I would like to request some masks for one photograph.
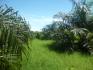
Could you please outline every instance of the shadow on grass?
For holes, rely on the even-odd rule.
[[[78,49],[73,49],[72,46],[71,47],[68,43],[65,47],[63,46],[61,45],[63,44],[55,43],[50,44],[52,45],[48,45],[48,49],[51,51],[54,51],[61,54],[62,53],[73,54],[74,52],[78,52],[82,55],[85,55],[90,56],[91,55],[89,51],[88,53],[88,51],[83,49],[84,50]],[[67,45],[68,45],[68,46],[67,47]]]
[[[50,51],[54,51],[58,53],[65,53],[72,54],[73,53],[73,49],[69,48],[69,46],[67,47],[63,47],[62,44],[57,43],[53,43],[50,45],[48,45],[48,48]]]

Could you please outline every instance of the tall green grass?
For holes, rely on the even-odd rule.
[[[23,66],[23,70],[93,70],[93,56],[83,55],[79,53],[76,52],[76,53],[69,54],[65,53],[58,53],[54,51],[52,51],[48,49],[48,45],[52,44],[53,42],[54,41],[46,40],[40,40],[36,39],[32,41],[31,41],[29,45],[31,49],[30,51],[29,49],[29,56],[28,61],[23,55],[23,63],[22,61]]]

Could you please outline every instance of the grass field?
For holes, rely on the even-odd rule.
[[[54,51],[52,51],[48,49],[48,45],[52,44],[52,41],[48,40],[42,40],[34,39],[36,40],[31,41],[30,45],[29,43],[31,50],[29,50],[29,54],[30,52],[29,57],[27,62],[27,60],[23,55],[23,63],[22,61],[23,65],[23,70],[93,70],[93,56],[83,55],[79,53],[68,54],[64,53],[58,53]]]

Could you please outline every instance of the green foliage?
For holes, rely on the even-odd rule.
[[[31,34],[31,38],[34,39],[43,39],[43,37],[44,37],[42,32],[36,31],[31,31],[30,34]]]
[[[92,32],[93,32],[93,18],[92,20],[93,15],[91,14],[92,10],[90,10],[90,9],[92,5],[92,3],[86,1],[80,0],[78,2],[75,0],[71,0],[71,1],[73,4],[73,8],[71,13],[65,14],[61,12],[57,13],[59,14],[54,15],[54,18],[58,20],[56,22],[55,20],[52,24],[48,25],[42,30],[45,37],[45,39],[50,39],[55,40],[57,45],[60,46],[58,45],[62,46],[63,49],[67,51],[68,50],[73,51],[75,50],[83,52],[87,52],[91,54],[93,51],[92,45],[93,47],[93,45],[90,44],[90,42],[92,43],[93,38],[91,37],[87,37],[92,35],[89,34]]]
[[[10,60],[12,61],[16,61],[16,63],[22,64],[21,63],[22,56],[22,52],[24,52],[25,48],[26,47],[22,45],[26,43],[28,43],[29,36],[29,32],[30,32],[28,24],[25,20],[26,19],[24,19],[19,15],[18,14],[12,7],[8,7],[6,4],[4,8],[4,6],[0,6],[0,59],[5,58],[6,61],[7,59],[7,63],[11,63]],[[21,60],[18,62],[17,62],[17,60]],[[17,70],[19,69],[20,70],[20,66]]]
[[[73,27],[83,28],[87,28],[88,30],[92,30],[93,31],[92,29],[93,25],[93,19],[92,21],[93,13],[92,15],[93,10],[91,10],[91,8],[93,5],[93,1],[85,0],[79,0],[79,2],[76,2],[76,0],[72,0],[73,6],[72,13],[70,17],[69,21]]]

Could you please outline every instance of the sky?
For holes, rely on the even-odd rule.
[[[44,26],[52,23],[53,19],[52,16],[53,18],[53,14],[54,15],[61,11],[65,13],[67,13],[71,11],[72,7],[72,2],[71,4],[70,0],[7,0],[7,2],[8,6],[12,6],[16,11],[19,11],[19,14],[24,17],[25,17],[26,20],[29,21],[29,24],[31,28],[31,30],[36,31],[41,31]]]

